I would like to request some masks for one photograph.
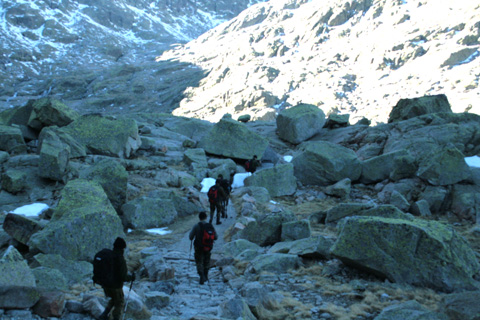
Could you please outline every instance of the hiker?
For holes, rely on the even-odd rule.
[[[252,159],[246,161],[245,163],[245,167],[246,171],[251,173],[253,174],[260,165],[260,161],[257,159],[257,155],[254,155],[252,158]]]
[[[192,229],[189,235],[189,238],[192,242],[194,239],[195,259],[197,271],[200,277],[199,283],[202,285],[208,280],[208,275],[210,264],[211,251],[212,249],[214,240],[217,240],[217,234],[212,224],[207,222],[206,223],[207,216],[206,211],[199,212],[199,218],[200,222],[196,224]]]
[[[231,189],[232,191],[231,183],[232,185],[232,180],[229,181],[225,179],[223,179],[223,175],[221,174],[218,175],[218,180],[220,180],[220,185],[223,189],[225,193],[225,197],[222,202],[222,218],[227,218],[227,208],[229,200]]]
[[[113,276],[108,276],[111,280],[104,281],[95,278],[95,261],[94,264],[94,282],[99,283],[103,289],[106,297],[110,299],[104,311],[101,315],[99,319],[104,320],[108,319],[108,315],[112,310],[113,320],[120,320],[121,318],[125,302],[123,290],[123,286],[124,282],[133,281],[135,280],[135,274],[133,273],[129,275],[127,273],[127,265],[124,256],[124,251],[126,247],[126,243],[124,239],[120,237],[117,237],[113,245],[113,251],[105,249],[99,252],[106,251],[111,253],[110,259],[113,263],[111,265]],[[97,254],[95,259],[97,259],[98,254]]]
[[[224,190],[221,186],[220,183],[220,179],[215,180],[215,185],[211,186],[208,192],[208,194],[207,192],[210,205],[210,218],[209,222],[212,224],[215,211],[216,209],[217,213],[216,224],[219,225],[221,224],[220,220],[220,216],[223,215],[223,211],[222,206],[223,202],[226,197],[226,194]]]

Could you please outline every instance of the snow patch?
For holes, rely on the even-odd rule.
[[[287,155],[286,157],[285,155],[283,159],[287,162],[291,162],[293,158],[293,156],[291,156]]]
[[[469,167],[480,167],[480,157],[478,156],[474,156],[470,157],[467,157],[466,156],[465,161]]]
[[[246,173],[238,173],[234,175],[234,177],[232,185],[232,189],[237,188],[243,187],[244,185],[244,180],[248,177],[252,175],[252,173],[248,172]]]
[[[23,206],[18,208],[11,212],[12,213],[25,216],[28,217],[36,217],[40,215],[42,213],[50,207],[46,204],[42,203],[34,203],[32,204]]]
[[[164,228],[157,228],[147,229],[146,231],[150,233],[161,235],[165,235],[170,233],[173,232],[166,227],[162,227]]]

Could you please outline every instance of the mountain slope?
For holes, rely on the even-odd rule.
[[[219,26],[186,45],[164,53],[157,61],[178,61],[195,64],[209,73],[198,85],[188,88],[175,114],[217,121],[227,112],[235,117],[248,113],[255,119],[272,120],[279,109],[302,102],[315,104],[327,112],[350,113],[352,123],[364,116],[376,122],[386,122],[391,109],[399,99],[444,93],[448,96],[454,112],[470,111],[480,113],[480,92],[478,84],[480,76],[479,50],[480,20],[480,5],[474,1],[428,0],[424,1],[378,0],[336,1],[277,0],[255,5],[244,11],[236,18]]]

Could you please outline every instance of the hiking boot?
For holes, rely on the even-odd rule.
[[[208,277],[208,273],[209,269],[205,269],[204,274],[205,281],[208,282],[209,281]]]
[[[200,274],[200,277],[199,284],[202,285],[205,283],[205,278],[204,274]]]
[[[103,313],[100,315],[98,319],[101,320],[106,320],[108,319],[108,315],[110,311],[110,309],[105,309]]]
[[[219,220],[218,222],[217,220],[216,225],[221,225],[222,224]]]

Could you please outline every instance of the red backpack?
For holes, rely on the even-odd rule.
[[[215,203],[217,201],[218,197],[218,188],[215,186],[213,186],[209,189],[208,194],[208,198],[210,203]]]
[[[245,168],[247,172],[251,172],[250,169],[250,160],[247,160],[245,163]]]
[[[208,252],[212,250],[214,241],[215,239],[215,231],[213,225],[210,223],[200,223],[200,233],[199,242],[196,242],[200,244],[199,246],[203,248],[203,252],[204,251]]]

